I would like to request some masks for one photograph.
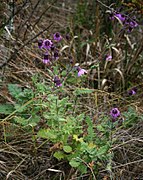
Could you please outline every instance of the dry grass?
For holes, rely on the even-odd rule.
[[[0,95],[0,103],[14,103],[7,89],[7,83],[15,83],[22,87],[31,87],[31,77],[37,73],[42,75],[40,76],[48,82],[51,78],[46,72],[45,68],[42,63],[42,60],[37,49],[37,39],[43,37],[47,37],[51,32],[60,31],[60,30],[66,32],[66,28],[69,26],[68,21],[68,17],[74,14],[75,10],[74,2],[69,5],[70,1],[53,1],[47,4],[39,2],[36,7],[36,1],[29,1],[21,10],[22,4],[18,4],[15,9],[20,11],[15,17],[15,31],[10,38],[5,35],[1,36],[0,61],[0,77],[1,75],[0,84],[1,88]],[[62,179],[67,180],[82,179],[80,180],[92,179],[91,173],[80,177],[76,170],[70,167],[66,161],[59,162],[52,157],[52,152],[49,151],[52,146],[52,143],[39,139],[33,139],[34,134],[27,133],[27,131],[18,126],[14,125],[10,122],[5,121],[0,123],[0,179],[5,180],[5,179],[10,180],[57,180]],[[119,127],[114,134],[112,138],[116,138],[116,143],[111,149],[114,153],[114,157],[112,163],[112,172],[110,173],[102,167],[97,178],[105,180],[112,179],[116,180],[119,179],[128,179],[126,180],[135,179],[143,179],[143,124],[141,119],[139,122],[128,129]],[[98,114],[100,110],[108,112],[113,103],[115,102],[121,105],[123,112],[130,105],[135,106],[137,113],[143,114],[142,93],[142,83],[139,92],[140,92],[136,99],[131,101],[122,94],[109,93],[105,89],[97,91],[90,97],[83,97],[80,101],[81,105],[85,102],[83,107],[86,112],[93,116],[93,120],[95,124],[98,123]],[[135,62],[135,61],[141,52],[143,47],[141,42],[137,49],[130,65],[126,72],[130,74]],[[122,74],[119,70],[114,68],[117,72],[122,80],[122,85],[124,85],[124,78]],[[95,33],[99,39],[99,30],[97,26]],[[98,43],[96,38],[94,49],[95,47],[96,50],[97,44],[101,46],[102,43]],[[89,53],[88,55],[89,50],[87,48],[86,55],[88,60]],[[105,85],[106,79],[103,78],[103,88]],[[4,119],[3,115],[1,115],[1,119]],[[109,69],[106,66],[104,70]],[[96,15],[98,16],[98,10]],[[87,62],[86,65],[88,67]]]

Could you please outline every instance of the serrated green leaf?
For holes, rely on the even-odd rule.
[[[13,105],[7,104],[0,104],[0,114],[5,114],[6,115],[11,114],[14,110],[14,109]]]
[[[78,88],[72,93],[75,95],[89,94],[95,91],[93,89],[83,88]]]
[[[88,126],[87,130],[88,132],[88,140],[92,141],[94,137],[95,133],[94,132],[93,124],[90,117],[88,115],[86,118],[86,122]]]
[[[60,100],[58,100],[58,105],[62,105],[63,106],[64,104],[65,106],[68,100],[67,96],[66,98],[64,98]]]
[[[14,119],[15,122],[23,126],[27,126],[28,124],[28,120],[24,118],[18,116],[17,115]]]
[[[81,164],[78,166],[78,170],[83,174],[87,173],[87,166],[83,164]]]
[[[58,121],[62,122],[66,122],[68,121],[64,118],[58,118]]]
[[[36,126],[39,121],[40,121],[40,117],[35,115],[36,116],[33,116],[29,119],[28,124],[31,126]]]
[[[66,76],[67,72],[66,70],[63,70],[61,74],[61,76],[64,76],[62,77]]]
[[[66,82],[72,84],[76,84],[77,81],[76,78],[71,76],[70,78],[67,78]]]
[[[101,156],[106,153],[107,153],[107,152],[109,148],[109,146],[107,145],[100,147],[97,152],[97,155],[100,159],[100,155]]]
[[[72,152],[72,147],[70,146],[63,146],[63,148],[64,152],[68,153]]]
[[[9,92],[11,95],[12,96],[17,99],[19,94],[23,91],[22,90],[20,87],[19,88],[17,84],[8,84],[8,88]]]
[[[72,159],[69,163],[71,166],[76,168],[77,167],[80,165],[80,162],[76,161],[76,159]]]
[[[57,135],[54,133],[55,132],[49,129],[40,129],[37,135],[39,137],[48,139],[53,140],[57,138]]]
[[[58,152],[55,152],[53,156],[57,159],[59,160],[64,159],[64,153],[60,151],[56,151]]]
[[[104,132],[105,130],[105,128],[101,125],[97,125],[97,130],[101,132]]]

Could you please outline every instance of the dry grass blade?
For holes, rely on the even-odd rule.
[[[120,74],[122,80],[123,88],[124,90],[125,86],[125,81],[124,76],[121,70],[117,68],[112,69],[116,71]]]
[[[143,52],[143,36],[140,41],[140,44],[139,44],[137,49],[129,65],[127,69],[127,74],[129,74],[130,73],[132,68],[134,65],[138,60],[139,55]]]

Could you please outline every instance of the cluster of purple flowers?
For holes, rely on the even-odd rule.
[[[43,63],[49,65],[54,61],[52,60],[58,60],[59,56],[59,52],[54,43],[54,42],[58,42],[62,40],[62,37],[59,32],[57,32],[53,35],[53,39],[52,37],[53,40],[49,39],[45,39],[45,40],[40,39],[38,42],[38,45],[39,49],[44,49],[43,58]],[[60,78],[56,75],[53,80],[53,81],[57,87],[63,86],[62,85]]]
[[[113,20],[116,18],[117,19],[122,22],[122,24],[125,26],[123,27],[129,31],[127,32],[131,32],[134,28],[138,26],[138,24],[135,19],[131,18],[128,16],[126,16],[123,14],[117,12],[115,13],[110,14],[110,19]]]
[[[38,45],[39,49],[43,49],[46,50],[46,51],[43,56],[43,63],[48,64],[52,63],[51,62],[51,60],[57,60],[59,56],[58,50],[56,48],[53,41],[49,39],[45,39],[45,40],[40,39],[38,42]],[[53,36],[53,40],[57,42],[61,41],[62,39],[62,35],[61,37],[60,33],[56,32]]]
[[[57,42],[60,42],[63,38],[59,32],[56,32],[53,36],[52,41],[51,39],[47,39],[43,40],[41,38],[38,42],[38,45],[39,49],[44,50],[43,57],[43,63],[48,65],[49,66],[54,64],[52,63],[59,59],[59,52],[56,46]],[[76,66],[75,69],[76,69],[78,73],[78,77],[79,77],[87,73],[87,71],[86,70],[81,68],[80,66]],[[62,83],[59,77],[60,76],[55,75],[55,76],[53,80],[53,81],[55,84],[55,86],[60,87],[62,86]],[[69,35],[66,35],[66,40],[69,40],[70,39]],[[71,60],[71,58],[69,62],[71,64],[73,64]]]

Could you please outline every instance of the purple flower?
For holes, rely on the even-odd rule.
[[[88,73],[87,72],[86,70],[79,67],[77,67],[78,75],[79,78],[81,76]]]
[[[119,115],[120,117],[120,110],[119,112],[118,108],[112,108],[110,112],[110,116],[111,115],[113,119],[116,119]]]
[[[43,46],[43,40],[38,40],[38,46],[40,50]]]
[[[138,23],[137,22],[133,20],[134,21],[130,21],[129,26],[132,28],[134,28],[138,26]]]
[[[50,62],[48,53],[46,53],[44,54],[43,63],[45,64],[49,64]]]
[[[130,95],[133,95],[137,93],[133,90],[131,90],[127,93]]]
[[[59,32],[56,32],[54,35],[54,40],[59,41],[62,39],[62,38]]]
[[[131,32],[133,29],[134,28],[138,26],[138,23],[134,20],[127,19],[125,22],[126,27],[128,28],[128,32]]]
[[[134,29],[131,27],[129,27],[127,32],[131,33],[130,32]]]
[[[56,59],[57,60],[59,56],[59,55],[58,51],[55,51],[54,54],[54,59]]]
[[[135,20],[127,19],[125,22],[126,25],[129,25],[129,27],[134,28],[138,26],[138,24]]]
[[[74,62],[73,58],[70,56],[69,59],[70,64],[73,64]]]
[[[105,57],[106,61],[111,61],[112,60],[112,56],[110,55],[106,55]]]
[[[125,16],[119,13],[116,13],[114,16],[118,18],[120,21],[124,22],[126,20]]]
[[[109,15],[109,19],[112,20],[116,19],[115,18],[113,13]]]
[[[137,92],[137,88],[135,87],[133,88],[132,89],[128,91],[128,93],[131,97],[131,95],[135,95]]]
[[[55,76],[54,78],[54,82],[57,87],[61,87],[62,85],[61,81],[58,76]]]
[[[43,47],[46,49],[50,49],[53,44],[51,40],[47,39],[43,41]]]
[[[70,40],[70,35],[68,34],[67,33],[65,37],[67,41]]]

